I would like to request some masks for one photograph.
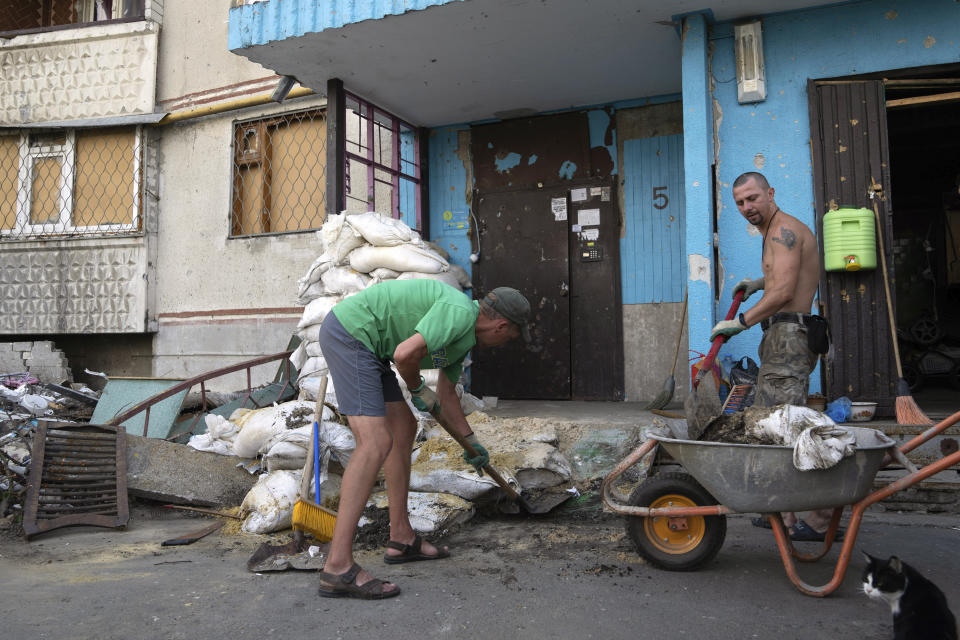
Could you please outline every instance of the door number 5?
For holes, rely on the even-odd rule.
[[[653,195],[654,207],[659,210],[663,210],[667,207],[669,200],[665,192],[668,186],[653,187]]]

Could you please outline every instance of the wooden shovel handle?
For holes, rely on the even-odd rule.
[[[465,450],[469,457],[477,457],[479,454],[464,437],[453,429],[446,420],[442,413],[442,409],[437,404],[431,414],[444,430]],[[507,494],[511,499],[522,503],[523,499],[495,469],[486,463],[482,468]]]

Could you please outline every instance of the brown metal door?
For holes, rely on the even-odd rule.
[[[577,196],[569,199],[571,341],[574,347],[571,351],[572,398],[578,400],[621,401],[624,394],[624,378],[622,336],[622,317],[619,246],[620,242],[619,217],[615,204],[617,199],[613,180],[593,180],[568,187],[566,193],[577,191]]]
[[[546,190],[524,190],[474,194],[474,205],[479,226],[480,258],[473,268],[474,293],[478,298],[496,286],[510,286],[522,291],[531,303],[533,340],[536,351],[525,348],[520,339],[494,349],[474,349],[470,389],[474,395],[524,399],[570,399],[570,339],[569,270],[567,224],[552,214],[550,195]]]
[[[888,268],[892,280],[892,228],[890,210],[891,201],[885,100],[882,81],[821,82],[809,81],[808,87],[817,229],[822,256],[822,217],[829,210],[839,207],[873,207],[868,195],[870,187],[875,181],[883,186],[884,198],[878,202]],[[887,312],[882,271],[879,267],[873,271],[821,273],[820,299],[832,329],[835,353],[825,372],[827,394],[830,399],[846,396],[853,400],[877,401],[879,415],[894,415],[896,372],[891,331]],[[895,290],[891,279],[890,290]]]

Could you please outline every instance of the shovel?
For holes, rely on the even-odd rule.
[[[713,341],[711,349],[701,364],[701,368],[693,381],[691,391],[684,403],[688,427],[688,439],[697,440],[711,421],[722,413],[722,407],[712,370],[713,364],[722,345],[729,337],[719,334]],[[744,296],[744,290],[738,290],[735,295],[731,306],[724,320],[730,320],[734,318]]]
[[[527,513],[535,514],[546,513],[559,503],[555,500],[551,500],[543,504],[534,505],[530,503],[522,496],[490,465],[486,464],[482,468],[504,491],[510,499],[516,502]],[[453,429],[444,416],[440,407],[437,403],[430,413],[437,422],[466,452],[469,457],[476,457],[478,453],[465,438]]]

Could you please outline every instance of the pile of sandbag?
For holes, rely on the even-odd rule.
[[[299,385],[309,393],[315,394],[319,377],[328,371],[317,341],[319,328],[332,307],[345,298],[367,287],[385,280],[427,278],[439,280],[460,290],[471,287],[470,278],[462,267],[448,263],[449,255],[437,246],[422,240],[418,233],[403,222],[375,212],[356,214],[345,213],[328,217],[321,228],[322,252],[298,282],[297,304],[306,305],[298,327],[298,336],[303,340],[290,359],[300,372]],[[335,397],[334,390],[329,386],[329,393]]]

